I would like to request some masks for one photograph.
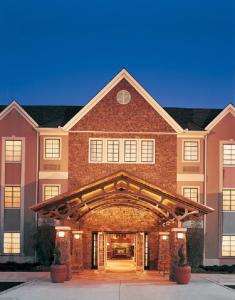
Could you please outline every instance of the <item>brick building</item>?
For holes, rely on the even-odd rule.
[[[168,267],[180,244],[185,244],[185,231],[197,219],[204,230],[204,264],[208,265],[235,264],[235,108],[231,103],[223,109],[198,109],[161,107],[126,70],[123,70],[110,82],[85,106],[20,106],[15,100],[7,106],[0,106],[0,157],[1,165],[0,178],[1,184],[0,197],[0,261],[30,261],[35,260],[32,237],[36,227],[49,218],[53,219],[57,227],[57,241],[63,250],[69,252],[69,264],[84,268],[106,268],[111,259],[132,259],[136,269],[160,269]]]

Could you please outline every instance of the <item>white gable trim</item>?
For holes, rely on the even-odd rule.
[[[25,119],[34,127],[38,127],[38,125],[24,109],[14,100],[0,113],[0,120],[1,120],[9,113],[14,109]]]
[[[209,131],[223,119],[228,113],[232,113],[232,114],[235,118],[235,108],[233,104],[229,104],[207,125],[205,129]]]
[[[182,132],[183,130],[181,126],[158,104],[153,98],[135,79],[124,69],[118,73],[96,96],[73,117],[70,121],[65,124],[63,128],[66,130],[69,130],[80,120],[102,99],[105,95],[123,79],[126,79],[141,95],[169,124],[176,132]]]

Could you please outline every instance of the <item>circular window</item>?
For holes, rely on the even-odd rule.
[[[131,97],[130,93],[126,90],[120,90],[117,94],[117,98],[116,96],[117,101],[121,104],[128,104],[130,102],[131,98]]]

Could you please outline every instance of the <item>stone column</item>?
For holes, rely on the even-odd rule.
[[[71,228],[68,226],[57,226],[55,227],[56,233],[56,247],[58,247],[61,253],[61,260],[67,267],[67,279],[65,280],[69,280],[72,278],[71,263]]]
[[[168,232],[159,232],[158,247],[158,266],[157,266],[159,271],[168,272],[170,267],[170,233]]]
[[[83,270],[84,267],[83,262],[83,231],[72,231],[73,236],[72,243],[72,259],[71,257],[72,265],[72,271],[74,272],[78,272],[79,270]]]
[[[183,251],[185,258],[185,264],[187,263],[187,259],[186,240],[186,233],[187,229],[185,228],[173,228],[171,229],[170,238],[170,272],[169,276],[170,280],[174,281],[175,280],[174,265],[177,265],[179,261],[178,252],[179,249],[182,245],[183,247]]]

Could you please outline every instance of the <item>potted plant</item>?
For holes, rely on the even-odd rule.
[[[62,263],[61,258],[61,253],[59,249],[59,248],[56,247],[54,250],[54,258],[53,263],[51,266],[51,278],[52,282],[57,283],[62,283],[66,280],[67,274],[67,269],[66,265]]]
[[[175,279],[178,284],[188,284],[190,280],[191,276],[191,268],[189,265],[185,264],[185,257],[183,251],[183,245],[181,245],[178,251],[179,261],[178,260],[178,265],[175,266]]]

